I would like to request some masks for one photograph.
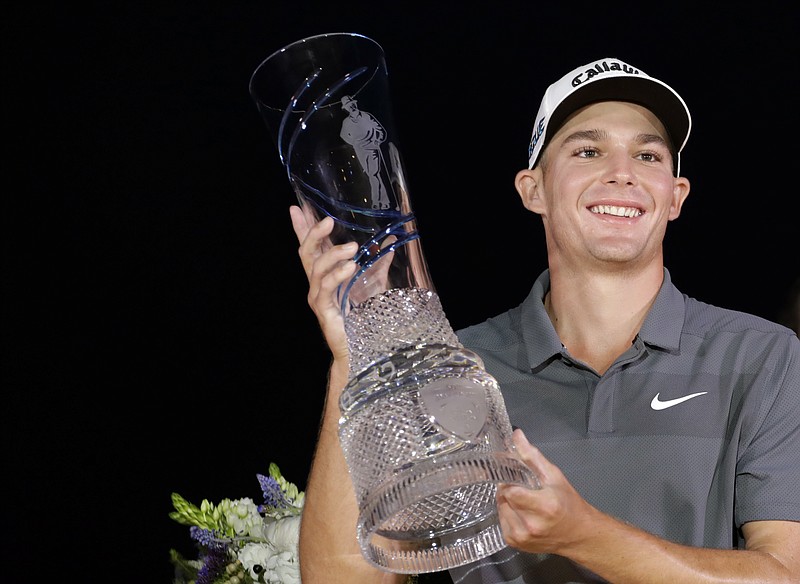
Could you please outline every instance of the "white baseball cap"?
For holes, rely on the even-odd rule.
[[[535,167],[545,146],[568,117],[577,110],[592,103],[603,101],[624,101],[638,104],[650,110],[664,125],[674,148],[673,168],[676,177],[680,171],[680,154],[688,139],[691,126],[691,117],[685,102],[669,85],[618,59],[604,58],[575,69],[548,87],[538,111],[528,151],[530,169]]]

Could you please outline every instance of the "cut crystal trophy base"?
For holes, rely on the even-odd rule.
[[[358,520],[358,536],[363,555],[376,566],[392,572],[413,574],[440,571],[477,561],[506,547],[497,518],[495,496],[497,483],[511,483],[529,486],[535,479],[529,469],[512,455],[496,452],[477,458],[474,453],[458,454],[424,462],[395,476],[390,483],[370,493]],[[468,510],[464,508],[465,501],[470,501]]]
[[[450,569],[485,557],[506,547],[498,526],[495,495],[498,483],[511,483],[537,488],[535,475],[514,454],[511,427],[497,381],[484,370],[481,358],[459,344],[434,293],[421,289],[394,289],[384,293],[353,309],[345,321],[351,343],[351,364],[364,369],[352,376],[340,399],[339,436],[359,503],[358,538],[365,559],[382,569],[398,573],[423,573]],[[390,354],[374,360],[379,347]]]

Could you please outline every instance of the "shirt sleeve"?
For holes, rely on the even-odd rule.
[[[762,397],[751,428],[741,434],[737,464],[735,508],[735,519],[737,527],[749,521],[758,520],[787,520],[800,521],[800,341],[796,335],[781,336],[776,339],[773,347],[766,356],[760,369],[754,373],[754,387]]]

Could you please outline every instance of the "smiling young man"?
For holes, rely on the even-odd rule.
[[[663,241],[668,222],[677,218],[691,187],[680,174],[680,153],[690,133],[691,119],[684,101],[669,86],[618,60],[608,58],[578,68],[548,88],[535,121],[528,168],[517,173],[515,184],[525,207],[543,219],[549,263],[522,304],[483,323],[458,331],[460,342],[483,358],[487,371],[498,380],[512,424],[519,455],[538,476],[542,489],[500,485],[497,496],[502,533],[510,546],[483,561],[449,570],[457,583],[688,582],[800,582],[800,343],[794,331],[757,317],[708,305],[680,293],[663,264]],[[355,534],[357,508],[337,436],[338,396],[348,380],[347,344],[334,290],[354,272],[352,243],[323,251],[321,244],[334,225],[330,218],[311,226],[296,206],[290,212],[309,282],[309,299],[333,355],[320,437],[307,486],[300,547],[303,582],[401,582],[404,576],[377,571],[361,557]]]

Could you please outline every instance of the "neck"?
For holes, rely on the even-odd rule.
[[[545,308],[562,342],[573,357],[580,359],[602,374],[622,353],[628,349],[638,333],[663,281],[663,265],[657,264],[643,271],[632,273],[600,273],[590,274],[551,269],[551,288],[544,301]]]

